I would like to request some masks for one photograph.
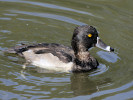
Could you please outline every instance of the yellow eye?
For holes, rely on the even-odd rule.
[[[88,37],[92,37],[92,34],[88,34]]]

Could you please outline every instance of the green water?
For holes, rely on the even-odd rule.
[[[57,100],[61,99],[66,100],[66,99],[81,100],[81,99],[86,100],[92,99],[93,100],[123,100],[127,99],[132,100],[133,98],[133,46],[133,5],[133,0],[24,0],[0,0],[0,99],[5,100],[15,100],[17,99],[22,100],[26,99],[35,100],[48,99]],[[115,48],[115,53],[109,53],[98,48],[94,48],[90,51],[93,56],[98,59],[100,65],[97,70],[93,72],[83,73],[40,73],[40,69],[36,69],[35,66],[30,66],[22,73],[22,66],[25,61],[21,58],[17,56],[13,55],[7,55],[3,53],[4,50],[11,47],[15,45],[19,45],[22,43],[29,44],[45,42],[52,43],[58,43],[70,46],[71,39],[73,31],[75,27],[84,24],[95,26],[99,32],[99,34],[103,41]]]

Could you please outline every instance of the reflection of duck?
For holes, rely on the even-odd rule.
[[[106,78],[102,80],[103,79],[98,80],[100,79],[94,80],[93,81],[91,77],[91,80],[88,75],[88,73],[75,73],[77,74],[73,73],[71,77],[71,88],[75,96],[76,95],[89,95],[98,91],[102,88],[105,87],[109,86],[107,85],[111,83],[111,79],[110,78]]]
[[[94,27],[86,25],[85,25],[77,27],[74,31],[71,43],[72,47],[73,48],[62,45],[53,43],[47,44],[49,43],[43,43],[32,45],[24,45],[12,48],[7,51],[10,53],[14,53],[18,54],[26,59],[26,61],[32,64],[33,65],[38,66],[45,69],[58,71],[67,72],[71,71],[76,72],[84,72],[97,68],[97,67],[99,64],[96,59],[92,57],[88,51],[89,48],[96,46],[108,51],[112,51],[115,49],[113,49],[102,42],[98,36],[98,32],[97,31]]]
[[[97,87],[95,82],[88,79],[90,78],[88,77],[87,73],[82,74],[84,73],[79,73],[77,74],[73,74],[71,77],[71,88],[75,95],[82,95],[91,94],[97,91],[97,88],[95,87]]]

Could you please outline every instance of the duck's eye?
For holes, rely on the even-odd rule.
[[[88,34],[88,37],[92,37],[92,34]]]

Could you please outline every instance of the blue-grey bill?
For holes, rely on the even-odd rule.
[[[114,51],[114,49],[107,45],[98,37],[97,36],[97,40],[96,47],[97,47],[110,52],[113,51]]]

